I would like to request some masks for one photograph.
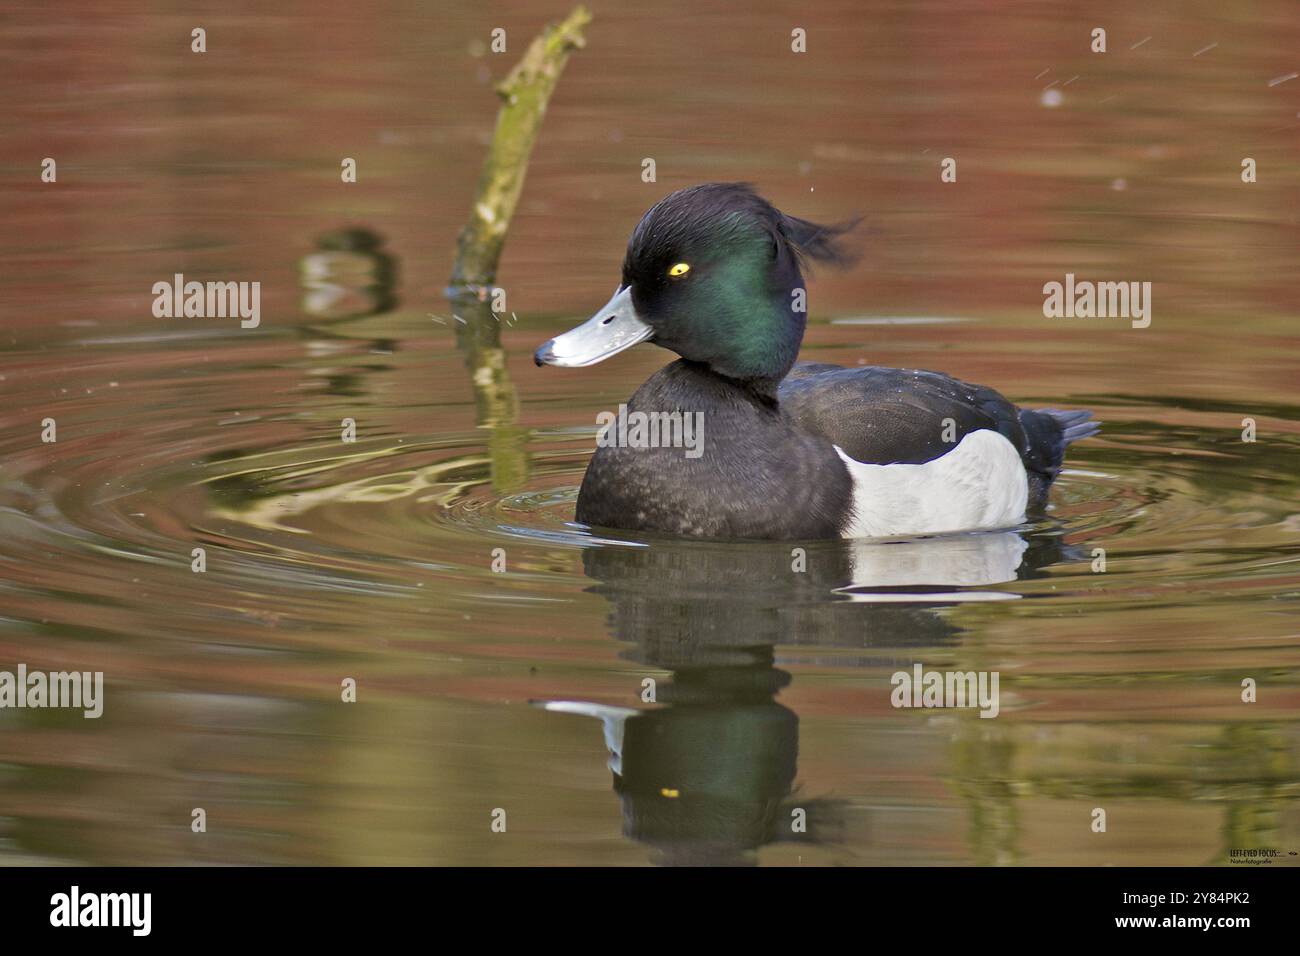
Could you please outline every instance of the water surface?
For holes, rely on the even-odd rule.
[[[1300,30],[1286,2],[1150,12],[1106,5],[1082,19],[1051,4],[773,4],[745,14],[713,2],[596,5],[589,47],[573,58],[547,119],[500,275],[510,315],[481,326],[440,297],[495,109],[489,87],[546,17],[490,2],[470,13],[430,4],[248,6],[208,17],[209,53],[188,52],[192,13],[87,5],[6,18],[1,165],[7,223],[0,254],[0,666],[104,671],[108,700],[97,722],[63,711],[0,711],[0,862],[431,864],[1226,864],[1231,848],[1300,849],[1300,637],[1300,449],[1296,369],[1299,80],[1291,80]],[[669,356],[645,346],[589,370],[534,369],[531,349],[606,301],[635,218],[669,189],[715,178],[752,180],[786,211],[813,219],[865,213],[863,265],[814,280],[804,359],[935,368],[995,387],[1020,404],[1093,408],[1105,431],[1073,449],[1047,518],[1004,532],[886,543],[805,543],[807,571],[792,572],[791,545],[684,542],[576,526],[572,510],[600,411],[612,409]],[[1041,285],[1065,276],[1153,282],[1153,324],[1043,318]],[[262,322],[152,318],[152,284],[174,275],[262,282]],[[893,709],[890,675],[925,668],[1000,672],[1001,713]],[[637,710],[609,723],[536,705],[545,700]],[[509,29],[511,58],[481,51],[496,25]],[[1092,20],[1108,26],[1109,53],[1088,52]],[[809,53],[789,53],[791,27],[809,29]],[[58,183],[39,183],[42,156],[59,159]],[[342,228],[366,228],[378,242],[360,251]],[[341,157],[358,159],[358,183],[338,182]],[[940,183],[939,160],[957,158],[958,182]],[[1244,156],[1258,160],[1259,182],[1240,181]],[[656,158],[658,183],[641,182],[642,158]],[[190,832],[193,808],[207,810],[207,833]],[[357,681],[357,703],[340,701],[342,679]],[[1243,679],[1258,682],[1258,702],[1241,702]]]

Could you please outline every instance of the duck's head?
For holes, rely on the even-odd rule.
[[[788,373],[797,355],[806,323],[806,298],[800,264],[809,259],[841,264],[849,260],[834,241],[854,224],[823,226],[783,214],[744,183],[711,183],[674,192],[650,209],[633,232],[623,265],[622,280],[614,297],[587,322],[543,344],[535,353],[535,363],[569,367],[590,366],[645,340],[671,350],[687,360],[705,364],[718,374],[769,391]]]

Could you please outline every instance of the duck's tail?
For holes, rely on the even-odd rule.
[[[1098,433],[1102,422],[1092,420],[1092,412],[1087,410],[1064,411],[1052,409],[1036,410],[1038,414],[1050,416],[1061,428],[1061,440],[1064,446],[1089,437]]]
[[[1023,456],[1030,478],[1030,508],[1037,511],[1045,505],[1050,485],[1060,473],[1066,450],[1073,443],[1092,436],[1099,431],[1101,423],[1093,420],[1089,410],[1020,409],[1019,418],[1026,437],[1027,446]]]

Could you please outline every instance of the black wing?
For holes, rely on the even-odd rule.
[[[854,459],[868,464],[925,463],[946,454],[968,433],[985,428],[1005,436],[1020,453],[1029,478],[1029,510],[1038,511],[1045,507],[1050,486],[1059,473],[1068,445],[1097,433],[1099,425],[1086,410],[1071,411],[1019,409],[991,388],[969,384],[937,372],[873,367],[849,368],[826,364],[799,363],[778,388],[781,411],[796,427],[821,434]]]
[[[970,432],[985,429],[1000,433],[1025,455],[1029,447],[1017,407],[990,388],[969,384],[940,373],[921,370],[868,367],[847,368],[825,364],[799,363],[781,385],[777,394],[782,412],[799,428],[820,433],[856,460],[870,464],[925,463],[946,454]]]

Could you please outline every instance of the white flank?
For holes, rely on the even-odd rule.
[[[864,464],[851,458],[836,446],[854,481],[854,517],[844,537],[892,537],[1011,527],[1023,521],[1028,499],[1027,476],[1018,451],[1006,438],[990,430],[979,430],[966,435],[951,452],[925,464]]]

